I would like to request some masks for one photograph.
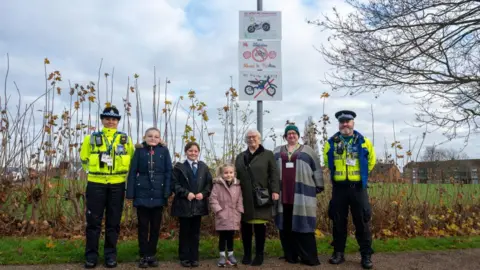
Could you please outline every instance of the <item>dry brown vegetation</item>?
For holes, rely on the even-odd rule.
[[[45,91],[33,103],[25,104],[17,87],[19,102],[12,106],[10,97],[12,92],[7,90],[8,72],[5,81],[5,92],[0,97],[1,124],[0,129],[1,144],[0,155],[0,235],[51,235],[57,238],[83,238],[85,222],[84,211],[85,174],[79,167],[79,145],[86,134],[98,128],[98,112],[101,107],[112,105],[113,82],[109,86],[108,81],[112,76],[104,73],[106,98],[102,104],[99,89],[100,75],[97,83],[91,82],[86,85],[70,85],[67,91],[61,88],[62,77],[60,71],[47,72],[50,62],[45,58]],[[372,227],[375,238],[426,236],[480,235],[480,201],[479,188],[472,185],[442,185],[374,184],[370,190],[373,212]],[[254,112],[248,107],[242,110],[237,101],[237,94],[233,86],[225,92],[225,106],[218,109],[218,118],[224,127],[223,135],[216,134],[208,128],[207,104],[199,99],[194,90],[172,101],[160,96],[160,82],[153,84],[153,107],[154,125],[163,128],[165,140],[168,144],[174,160],[179,160],[184,143],[195,140],[202,145],[202,158],[214,169],[219,162],[232,161],[243,147],[243,135],[252,123],[251,117]],[[121,128],[134,137],[138,143],[147,121],[143,119],[142,100],[138,86],[139,75],[134,73],[132,83],[128,83],[123,101],[123,109],[125,113]],[[329,234],[331,230],[326,209],[328,205],[330,186],[325,192],[319,195],[317,235]],[[122,238],[136,237],[136,216],[131,204],[127,201],[122,218]],[[327,139],[326,126],[330,123],[327,114],[322,113],[320,132],[310,118],[307,128],[308,141],[316,144],[318,135],[321,144]],[[177,221],[165,211],[161,238],[172,238],[176,236]],[[213,216],[204,219],[202,232],[214,234]],[[11,167],[18,168],[21,173],[17,182],[9,171]],[[184,113],[188,116],[186,122],[180,123],[177,119],[178,113]],[[269,235],[276,238],[277,232],[270,222]],[[275,141],[277,137],[272,129],[265,137]],[[221,136],[221,147],[215,147],[215,136]],[[403,150],[397,142],[391,145],[398,151]],[[323,93],[321,99],[328,99],[328,93]],[[408,158],[412,152],[408,148],[405,152]],[[166,94],[168,83],[167,79],[164,88]],[[404,157],[398,152],[397,158]],[[329,179],[326,171],[324,179]],[[350,229],[353,234],[353,227],[350,223]],[[41,115],[36,109],[41,108]]]

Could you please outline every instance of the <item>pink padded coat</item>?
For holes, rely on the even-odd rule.
[[[239,230],[240,228],[241,215],[244,211],[242,193],[240,184],[238,180],[234,179],[230,188],[222,178],[215,178],[213,181],[213,187],[209,199],[210,206],[215,215],[215,228],[217,231],[228,230]]]

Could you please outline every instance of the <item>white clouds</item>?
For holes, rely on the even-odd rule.
[[[120,107],[127,88],[127,75],[133,84],[133,73],[138,73],[144,111],[145,126],[152,121],[151,95],[154,65],[161,80],[162,101],[166,76],[171,80],[168,99],[175,100],[190,89],[195,89],[200,99],[208,104],[208,112],[211,119],[217,119],[217,109],[225,104],[224,93],[230,86],[230,75],[236,88],[237,81],[238,10],[256,10],[256,1],[195,0],[107,1],[58,1],[30,2],[26,5],[21,5],[20,1],[1,1],[0,6],[3,15],[0,19],[0,54],[10,53],[10,70],[9,91],[14,92],[12,81],[16,81],[24,96],[34,96],[44,90],[43,58],[48,56],[53,64],[48,68],[61,70],[64,81],[61,87],[68,88],[67,80],[87,83],[91,81],[97,82],[99,61],[103,57],[101,92],[105,89],[103,73],[110,73],[115,66],[114,86],[117,93],[114,102]],[[333,5],[346,7],[341,1],[318,1],[317,5],[303,5],[301,0],[263,0],[264,10],[281,10],[283,19],[283,34],[282,47],[284,100],[280,102],[264,102],[264,109],[271,111],[264,119],[264,130],[274,127],[277,132],[282,132],[287,119],[297,122],[301,131],[309,114],[319,120],[322,113],[321,93],[330,89],[319,82],[329,68],[315,49],[327,36],[316,27],[306,23],[305,19],[315,19],[321,13],[328,13]],[[372,95],[344,97],[342,93],[333,93],[326,103],[326,112],[333,120],[327,131],[331,134],[338,128],[332,114],[341,109],[351,109],[357,112],[357,129],[371,137],[370,104],[374,104],[375,116],[375,132],[377,152],[382,153],[384,137],[389,142],[393,141],[391,122],[395,121],[398,139],[405,145],[410,134],[414,137],[421,134],[423,130],[409,127],[403,122],[414,121],[414,107],[399,104],[398,100],[410,102],[408,97],[388,93],[375,100]],[[427,136],[427,145],[444,139],[440,133]],[[209,127],[218,133],[223,130],[221,123],[212,120]],[[467,153],[472,157],[480,155],[478,148],[469,146]],[[462,145],[461,140],[448,144],[454,148]],[[5,65],[2,57],[0,75],[5,73]],[[178,118],[187,119],[183,112]]]

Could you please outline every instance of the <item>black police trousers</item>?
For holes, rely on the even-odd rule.
[[[332,198],[329,205],[328,214],[333,221],[333,240],[332,244],[335,252],[344,252],[346,244],[347,235],[348,215],[349,208],[352,215],[353,222],[355,226],[355,233],[356,239],[360,247],[361,254],[373,254],[372,246],[372,237],[370,228],[371,212],[371,208],[368,197],[367,189],[363,188],[357,184],[341,184],[335,184],[332,193]]]
[[[85,256],[87,261],[92,262],[97,262],[99,254],[98,251],[99,240],[102,229],[102,223],[104,212],[106,217],[105,222],[105,231],[104,256],[106,260],[111,259],[116,260],[117,252],[116,246],[120,230],[120,223],[123,209],[125,188],[125,183],[115,184],[101,184],[92,182],[88,182],[86,190],[86,219],[87,223],[86,230],[86,243]]]

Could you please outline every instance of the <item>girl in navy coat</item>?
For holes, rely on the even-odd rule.
[[[168,198],[171,193],[171,185],[172,165],[169,150],[161,144],[160,131],[156,128],[149,128],[146,132],[141,147],[137,147],[132,160],[127,182],[127,187],[126,198],[133,201],[133,206],[137,208],[138,226],[138,237],[140,258],[139,267],[142,268],[158,266],[158,262],[155,257],[163,211],[163,207],[167,204]]]

